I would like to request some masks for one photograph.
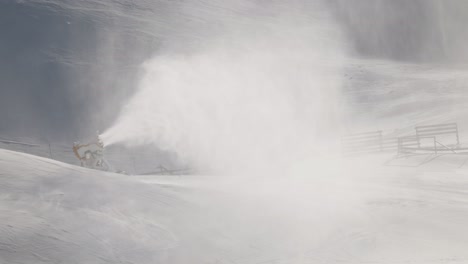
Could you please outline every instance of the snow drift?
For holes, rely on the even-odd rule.
[[[327,175],[320,181],[305,178],[273,179],[267,182],[256,180],[221,180],[215,177],[171,177],[167,178],[143,177],[128,177],[81,168],[42,158],[0,149],[0,165],[2,169],[0,176],[0,262],[11,263],[119,263],[308,263],[466,263],[468,256],[466,251],[468,231],[466,224],[468,199],[466,173],[430,173],[414,169],[373,168],[371,173],[368,160],[353,160],[353,166]],[[347,174],[360,169],[363,165],[369,173],[349,178]]]

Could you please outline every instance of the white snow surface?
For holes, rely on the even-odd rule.
[[[421,263],[468,263],[468,226],[468,174],[458,168],[463,161],[447,155],[425,167],[412,168],[372,166],[389,157],[378,157],[373,160],[354,159],[351,166],[341,163],[342,167],[324,170],[322,174],[298,178],[249,179],[241,178],[223,179],[211,176],[159,177],[154,176],[134,177],[94,171],[31,155],[0,149],[0,263],[235,263]]]

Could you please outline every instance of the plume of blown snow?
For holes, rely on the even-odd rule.
[[[166,48],[166,52],[160,51],[142,65],[142,74],[138,91],[124,108],[113,126],[103,133],[102,138],[107,145],[120,144],[132,145],[153,144],[160,148],[178,153],[181,158],[197,168],[218,173],[259,172],[279,172],[292,167],[300,161],[330,153],[330,148],[323,143],[331,138],[338,125],[341,80],[340,75],[344,51],[338,31],[319,2],[306,4],[301,1],[265,5],[252,1],[223,2],[215,9],[203,8],[200,18],[206,26],[187,33],[196,36],[203,36],[203,39],[191,38],[185,50],[180,42],[177,49]],[[201,11],[189,2],[182,11],[199,16]],[[225,12],[220,17],[219,10]],[[194,48],[197,41],[201,43]]]

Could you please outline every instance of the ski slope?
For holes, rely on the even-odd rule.
[[[426,167],[413,168],[370,166],[389,157],[378,157],[373,160],[356,159],[339,169],[325,171],[318,177],[278,179],[219,179],[215,177],[188,176],[184,177],[132,177],[90,170],[35,156],[0,149],[0,263],[237,263],[242,264],[265,263],[440,263],[468,263],[468,226],[468,174],[456,164],[451,164],[457,159],[446,156]]]
[[[468,94],[466,87],[468,79],[468,69],[465,64],[459,65],[433,64],[416,64],[377,60],[358,59],[349,61],[346,67],[345,74],[344,96],[346,103],[346,111],[349,115],[347,126],[352,129],[370,130],[378,128],[388,130],[401,130],[404,135],[404,130],[413,130],[414,126],[456,122],[462,131],[468,131],[466,101]]]

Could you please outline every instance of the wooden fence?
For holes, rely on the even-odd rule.
[[[453,141],[447,144],[453,143],[455,145],[459,145],[460,143],[458,127],[457,123],[450,123],[448,124],[441,124],[431,125],[419,126],[415,127],[416,133],[416,138],[417,136],[419,140],[420,139],[427,137],[451,136]]]
[[[343,152],[346,155],[364,154],[388,151],[393,151],[397,150],[397,138],[385,138],[381,130],[376,131],[360,133],[343,136],[341,140],[342,144]]]
[[[446,124],[441,124],[418,126],[415,127],[416,134],[413,136],[398,138],[399,142],[398,147],[398,155],[404,155],[422,153],[432,153],[437,154],[447,152],[457,153],[466,152],[468,149],[460,147],[460,140],[458,127],[457,123],[450,123]]]
[[[415,127],[415,134],[410,136],[396,137],[386,137],[381,130],[347,135],[342,137],[342,142],[343,154],[348,155],[364,154],[389,151],[397,151],[398,155],[405,155],[418,152],[435,152],[436,154],[440,152],[449,152],[458,153],[468,150],[460,147],[460,140],[458,127],[457,123],[448,123],[446,124],[441,124],[418,126]]]

